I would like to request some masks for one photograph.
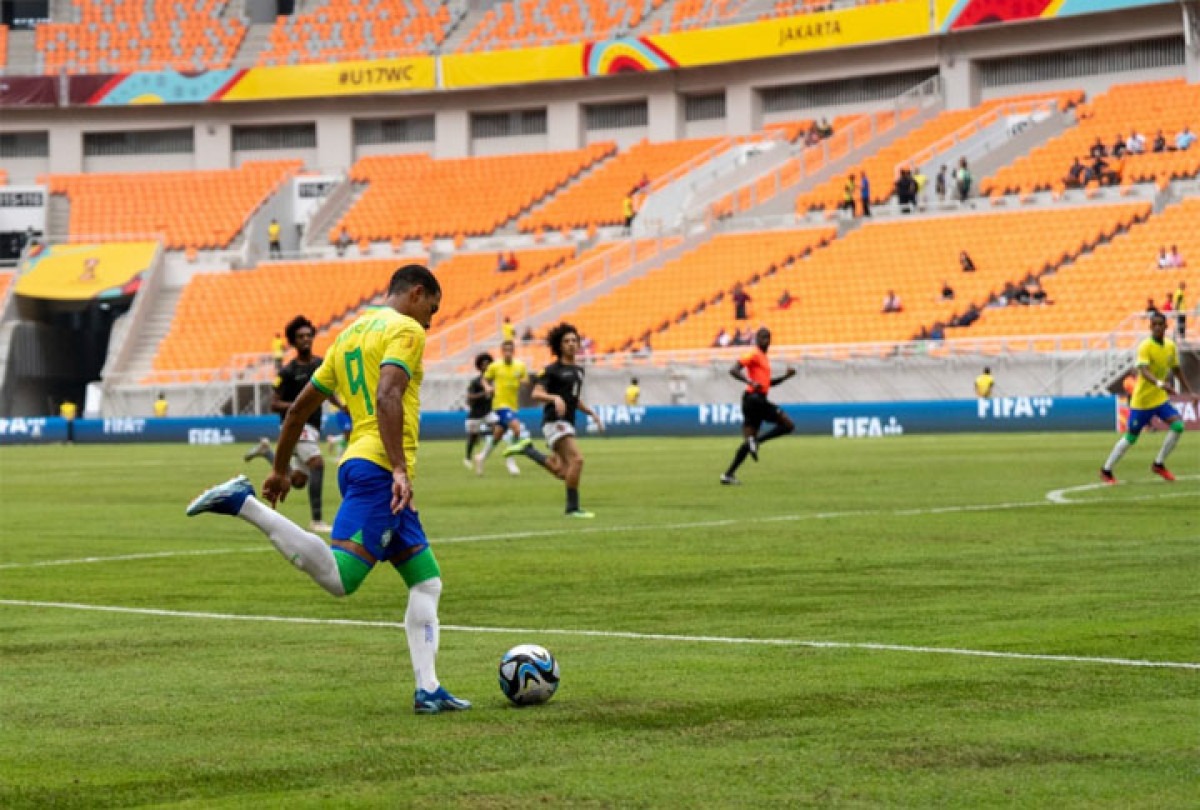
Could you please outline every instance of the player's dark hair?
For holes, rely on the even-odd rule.
[[[298,315],[289,322],[285,328],[285,333],[288,344],[295,347],[296,335],[301,329],[311,329],[315,337],[316,330],[315,325],[303,315]]]
[[[1156,311],[1151,314],[1150,319],[1151,323],[1157,321],[1161,321],[1165,324],[1167,320],[1166,315],[1160,311]]]
[[[494,360],[493,356],[490,353],[484,352],[477,355],[474,361],[474,365],[477,370],[482,371],[484,365],[491,364]]]
[[[390,280],[388,291],[389,295],[403,294],[416,285],[422,287],[431,295],[441,294],[440,284],[429,269],[422,265],[413,263],[406,265],[396,270]]]
[[[565,337],[569,334],[575,334],[578,338],[579,334],[575,326],[566,322],[561,322],[550,330],[547,336],[547,344],[555,358],[560,358],[562,354],[562,343]]]

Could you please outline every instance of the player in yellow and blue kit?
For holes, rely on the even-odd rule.
[[[1168,400],[1173,376],[1186,393],[1192,392],[1181,371],[1177,348],[1174,342],[1165,337],[1167,321],[1163,313],[1155,312],[1151,317],[1151,337],[1140,343],[1137,354],[1137,382],[1130,400],[1130,411],[1126,433],[1118,440],[1100,472],[1102,479],[1109,484],[1117,484],[1113,471],[1114,466],[1137,440],[1142,430],[1156,418],[1167,424],[1169,430],[1150,470],[1169,482],[1176,478],[1165,466],[1165,460],[1178,443],[1184,430],[1182,418]]]
[[[485,462],[497,441],[504,439],[509,446],[505,453],[507,467],[510,474],[517,475],[520,471],[512,457],[513,453],[509,452],[516,442],[529,439],[529,433],[517,416],[521,385],[529,380],[527,366],[523,361],[515,358],[515,343],[511,340],[505,340],[502,344],[502,355],[500,360],[489,365],[483,374],[484,384],[492,397],[492,415],[495,425],[492,435],[485,437],[484,446],[475,457],[475,469],[477,474],[482,475]]]
[[[442,588],[439,567],[412,503],[416,469],[425,332],[440,304],[441,286],[426,267],[409,264],[393,273],[384,306],[369,309],[341,332],[322,363],[285,415],[272,472],[263,485],[263,496],[272,506],[286,497],[290,487],[288,464],[307,419],[335,394],[346,406],[355,426],[340,464],[338,480],[343,500],[333,524],[331,546],[259,501],[244,475],[207,490],[187,507],[188,516],[209,512],[239,516],[263,532],[279,552],[335,597],[352,594],[378,562],[392,563],[410,588],[405,627],[416,683],[414,710],[423,714],[469,709],[471,703],[454,697],[438,681],[434,667],[439,644],[438,602]]]

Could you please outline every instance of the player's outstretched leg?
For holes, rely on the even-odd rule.
[[[405,627],[416,684],[414,696],[414,711],[419,714],[437,714],[443,712],[468,710],[472,707],[470,702],[454,696],[441,686],[436,674],[436,659],[440,642],[440,628],[437,610],[442,588],[439,567],[431,549],[427,548],[396,567],[409,588],[409,599],[405,617]]]
[[[1164,439],[1163,444],[1151,468],[1153,472],[1168,481],[1174,481],[1175,477],[1165,466],[1166,459],[1174,449],[1181,438],[1184,431],[1184,426],[1181,419],[1176,418],[1169,423],[1169,429]]]
[[[1114,466],[1136,442],[1138,437],[1136,434],[1126,433],[1118,439],[1100,472],[1102,480],[1110,484],[1116,484],[1117,482],[1113,473]]]
[[[721,477],[720,482],[724,485],[737,485],[741,483],[736,477],[736,471],[751,453],[751,441],[756,437],[758,425],[743,427],[744,440],[736,452],[732,463]],[[757,446],[753,451],[757,452]]]
[[[343,583],[338,563],[332,551],[321,538],[304,530],[257,499],[252,485],[245,475],[240,476],[208,489],[189,504],[185,512],[189,517],[208,512],[239,517],[253,525],[266,535],[274,547],[291,563],[306,573],[319,585],[334,596],[345,596],[348,592]]]
[[[263,436],[255,446],[244,454],[243,459],[248,462],[258,457],[266,459],[269,464],[274,464],[274,452],[269,439]]]

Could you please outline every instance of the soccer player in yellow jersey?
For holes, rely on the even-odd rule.
[[[1102,480],[1110,484],[1118,483],[1113,474],[1114,466],[1137,440],[1141,432],[1156,417],[1166,424],[1169,428],[1161,448],[1151,468],[1153,472],[1168,481],[1175,481],[1174,475],[1165,467],[1165,460],[1178,443],[1184,431],[1183,419],[1168,400],[1173,376],[1186,393],[1191,393],[1191,389],[1181,371],[1176,344],[1165,337],[1167,318],[1157,311],[1151,317],[1151,337],[1146,339],[1139,345],[1137,356],[1138,379],[1131,398],[1127,431],[1117,442],[1100,472]]]
[[[288,410],[282,426],[273,469],[261,488],[266,504],[258,499],[244,475],[207,490],[187,507],[188,516],[209,512],[238,516],[265,533],[277,550],[333,596],[352,595],[375,565],[384,561],[395,566],[410,590],[405,625],[416,685],[414,708],[420,715],[469,709],[470,703],[452,696],[438,681],[434,667],[439,643],[438,604],[442,587],[440,570],[413,505],[425,332],[440,304],[441,287],[430,271],[421,265],[406,265],[393,273],[384,306],[369,309],[341,332],[314,375]],[[354,419],[351,441],[340,463],[338,479],[343,499],[333,525],[331,546],[270,508],[285,498],[291,488],[289,462],[308,417],[335,393]]]
[[[502,355],[500,360],[489,365],[483,375],[484,386],[491,395],[495,425],[492,435],[485,438],[484,446],[475,457],[475,467],[477,474],[482,475],[484,463],[492,451],[495,442],[503,438],[512,448],[513,442],[528,438],[529,434],[517,416],[521,385],[530,378],[524,361],[515,358],[515,343],[511,340],[505,340],[502,344]],[[511,475],[517,475],[520,471],[515,462],[506,451],[506,465]]]

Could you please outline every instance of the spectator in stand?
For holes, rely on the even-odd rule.
[[[1187,309],[1185,301],[1186,283],[1180,280],[1176,290],[1172,297],[1172,303],[1176,316],[1176,330],[1179,342],[1182,342],[1186,337],[1186,327]]]
[[[1161,153],[1166,151],[1167,147],[1166,139],[1162,130],[1160,128],[1153,142],[1152,151],[1155,153]]]
[[[1160,311],[1155,303],[1154,303],[1152,298],[1148,298],[1144,315],[1148,318],[1160,313]]]
[[[959,166],[956,172],[955,178],[960,202],[965,202],[969,195],[972,183],[972,176],[966,158],[962,157],[959,162]]]
[[[512,272],[519,270],[519,261],[514,252],[510,251],[506,260],[507,271]]]
[[[1080,158],[1076,157],[1067,174],[1064,180],[1065,185],[1070,188],[1072,187],[1076,188],[1084,186],[1088,181],[1088,169],[1080,162]]]
[[[860,198],[862,217],[871,217],[870,202],[870,185],[868,177],[865,171],[861,174],[860,183]]]
[[[631,226],[635,215],[634,202],[632,194],[626,194],[622,202],[622,214],[626,231],[631,230]]]
[[[1173,292],[1168,291],[1160,308],[1160,312],[1165,313],[1169,313],[1174,311],[1173,302]]]
[[[276,219],[272,218],[268,226],[269,257],[274,258],[282,258],[281,243],[280,244],[281,227]]]
[[[644,172],[641,179],[635,188],[635,192],[639,192],[647,189],[650,185],[650,180],[648,173]]]
[[[1176,150],[1185,151],[1197,140],[1195,134],[1190,131],[1189,127],[1185,126],[1177,135],[1175,141]]]
[[[502,343],[511,343],[515,341],[515,326],[511,321],[510,317],[505,314],[503,322],[501,325],[501,337]]]
[[[936,321],[930,330],[929,335],[929,340],[939,341],[944,340],[945,334],[945,324],[940,321]]]
[[[1172,245],[1169,257],[1171,268],[1183,268],[1187,266],[1184,257],[1180,254],[1176,245]]]
[[[508,264],[503,252],[501,250],[497,255],[496,272],[505,272],[509,270]]]
[[[736,345],[746,346],[755,344],[755,330],[747,326],[740,330],[735,341]]]
[[[338,235],[336,242],[336,253],[338,257],[343,257],[348,247],[351,243],[351,238],[346,227],[343,225]]]
[[[975,380],[974,385],[977,398],[990,398],[994,387],[994,380],[989,367],[984,367],[982,373]]]
[[[531,328],[527,326],[522,335],[521,339],[523,343],[530,343],[535,340],[535,336]]]
[[[889,290],[883,301],[881,313],[898,313],[903,311],[903,305],[901,299],[893,290]]]
[[[746,320],[748,316],[747,311],[747,304],[753,300],[745,291],[740,282],[734,285],[731,295],[734,306],[734,316],[736,320],[741,321]]]
[[[155,418],[164,418],[167,416],[169,408],[169,404],[164,392],[159,392],[155,401],[153,404],[153,410]]]
[[[842,209],[848,212],[852,219],[855,214],[856,175],[852,173],[847,178],[844,185]]]
[[[917,185],[910,170],[905,168],[900,170],[900,174],[895,183],[894,191],[901,211],[908,214],[915,207],[916,201]]]
[[[923,195],[925,187],[927,183],[927,178],[920,167],[912,174],[914,189],[913,199],[918,208],[922,208]]]
[[[1118,185],[1122,182],[1126,160],[1126,155],[1116,156],[1109,171],[1101,177],[1101,183],[1113,186]]]
[[[1145,150],[1145,138],[1134,129],[1126,143],[1126,147],[1129,154],[1134,155],[1144,154]]]
[[[1108,173],[1108,162],[1102,157],[1096,157],[1093,161],[1092,165],[1090,169],[1091,175],[1090,179],[1094,179],[1098,183],[1102,183],[1104,178]]]
[[[1098,135],[1089,151],[1089,156],[1094,159],[1100,159],[1108,156],[1108,151]]]
[[[967,273],[972,273],[976,272],[976,266],[966,250],[961,250],[959,259],[962,272]]]
[[[1118,133],[1110,151],[1111,156],[1117,158],[1122,157],[1127,151],[1125,137],[1120,133]]]
[[[821,137],[818,126],[815,122],[809,129],[805,135],[804,140],[804,145],[808,147],[817,145],[820,141]]]
[[[1166,246],[1160,247],[1160,252],[1157,258],[1156,263],[1158,269],[1169,269],[1172,267],[1171,258],[1167,251]]]
[[[789,309],[795,300],[786,288],[781,294],[777,302],[778,309],[783,310]]]
[[[940,201],[944,202],[947,191],[947,167],[943,164],[940,168],[935,180],[935,193]]]
[[[826,118],[822,118],[819,129],[819,133],[822,139],[828,139],[834,134],[834,130],[832,126]]]
[[[941,294],[941,300],[944,301],[954,300],[955,292],[948,282],[944,280],[942,285]]]
[[[726,329],[722,327],[714,338],[712,345],[715,348],[722,348],[730,346],[732,342],[732,338]]]
[[[285,351],[285,345],[283,337],[280,333],[276,333],[272,341],[272,355],[276,369],[282,369]]]
[[[1031,298],[1031,304],[1038,305],[1051,303],[1048,298],[1047,294],[1038,279],[1034,278],[1026,286]]]

